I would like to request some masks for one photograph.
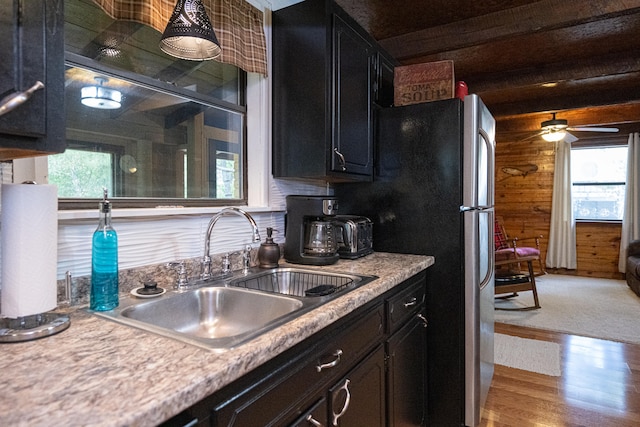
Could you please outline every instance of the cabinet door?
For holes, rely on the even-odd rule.
[[[376,104],[382,107],[389,107],[393,106],[394,100],[394,66],[393,62],[381,53],[378,53],[377,58],[377,69],[376,94],[375,98]]]
[[[390,427],[420,426],[424,425],[426,409],[426,336],[425,323],[419,317],[409,321],[392,336],[387,342],[388,366],[388,417]]]
[[[0,160],[64,151],[64,34],[63,30],[64,20],[63,7],[65,0],[29,1],[0,0],[0,55],[3,59],[0,63],[0,98],[19,92],[25,91],[40,81],[44,84],[43,88],[33,92],[29,99],[14,109],[7,112],[0,117]]]
[[[381,427],[385,426],[385,372],[384,347],[380,346],[359,363],[340,381],[330,389],[329,425],[346,427],[353,426]]]
[[[373,167],[372,157],[373,137],[372,108],[374,49],[366,39],[337,15],[333,15],[334,24],[333,31],[333,71],[333,99],[334,109],[332,125],[333,135],[332,142],[331,171],[336,172],[342,172],[350,174],[372,175]]]

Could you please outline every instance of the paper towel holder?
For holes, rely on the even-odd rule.
[[[15,318],[0,318],[0,343],[17,342],[29,341],[53,335],[66,330],[70,324],[69,316],[59,313],[47,312],[44,313]]]
[[[70,319],[68,315],[52,312],[46,312],[44,313],[15,318],[0,318],[0,343],[21,342],[29,341],[50,336],[66,330],[70,325]],[[65,291],[69,304],[71,304],[71,288],[72,282],[71,273],[67,270],[65,278]]]
[[[53,335],[66,330],[70,325],[70,319],[68,315],[52,312],[45,312],[16,318],[0,317],[0,343],[17,342],[22,342],[29,341]],[[70,289],[71,281],[71,277],[69,272],[67,272],[66,279],[66,290],[69,301],[71,301],[71,293]],[[37,185],[36,181],[24,181],[20,184]]]

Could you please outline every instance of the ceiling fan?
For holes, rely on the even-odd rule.
[[[614,133],[619,131],[619,128],[600,127],[570,127],[565,119],[556,119],[556,113],[552,113],[552,119],[541,122],[541,130],[527,139],[540,135],[545,140],[551,142],[559,141],[564,139],[567,144],[578,140],[579,139],[567,131],[588,132],[597,132]]]

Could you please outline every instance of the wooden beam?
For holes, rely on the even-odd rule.
[[[586,126],[590,125],[607,126],[615,126],[620,127],[627,124],[636,124],[637,130],[635,131],[640,131],[640,125],[637,124],[640,119],[640,102],[621,105],[613,105],[584,109],[565,111],[558,111],[558,118],[564,119],[568,121],[570,126]],[[535,131],[540,129],[541,122],[551,118],[549,112],[541,112],[539,113],[507,116],[501,117],[497,117],[497,131],[502,134]]]
[[[559,2],[555,0],[542,0],[537,2],[498,12],[461,21],[430,28],[380,40],[378,41],[393,57],[401,61],[405,59],[448,51],[527,34],[561,28],[615,16],[636,13],[640,10],[640,0],[625,1],[621,0],[576,0],[569,2]]]
[[[490,110],[495,117],[509,116],[520,114],[526,114],[534,112],[549,112],[596,107],[598,106],[615,105],[617,106],[637,102],[640,98],[640,87],[629,89],[622,89],[596,93],[586,93],[569,97],[565,95],[527,100],[520,100],[515,102],[493,103],[489,105]]]
[[[640,73],[640,49],[624,52],[617,52],[579,60],[569,60],[526,69],[511,70],[503,72],[479,75],[465,75],[465,82],[478,93],[503,90],[506,86],[511,90],[517,90],[521,88],[565,81],[572,81],[635,73]]]

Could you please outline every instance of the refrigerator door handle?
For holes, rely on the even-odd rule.
[[[477,211],[487,211],[493,209],[493,206],[485,205],[487,206],[484,205],[480,206],[470,206],[472,207],[466,206],[460,206],[460,212]]]
[[[487,248],[489,254],[488,259],[488,267],[484,277],[481,281],[479,286],[482,291],[487,285],[494,286],[493,280],[495,267],[495,246],[492,239],[488,239],[488,243]],[[488,236],[492,236],[494,232],[493,228],[494,226],[494,216],[495,214],[493,210],[488,211],[489,215],[489,220],[487,224],[488,230],[487,229]]]
[[[488,205],[493,206],[495,203],[494,199],[495,197],[494,191],[495,187],[495,146],[491,138],[484,129],[480,128],[478,129],[481,139],[485,142],[487,149],[487,178],[488,188],[492,191],[488,191],[487,196],[487,201]]]

